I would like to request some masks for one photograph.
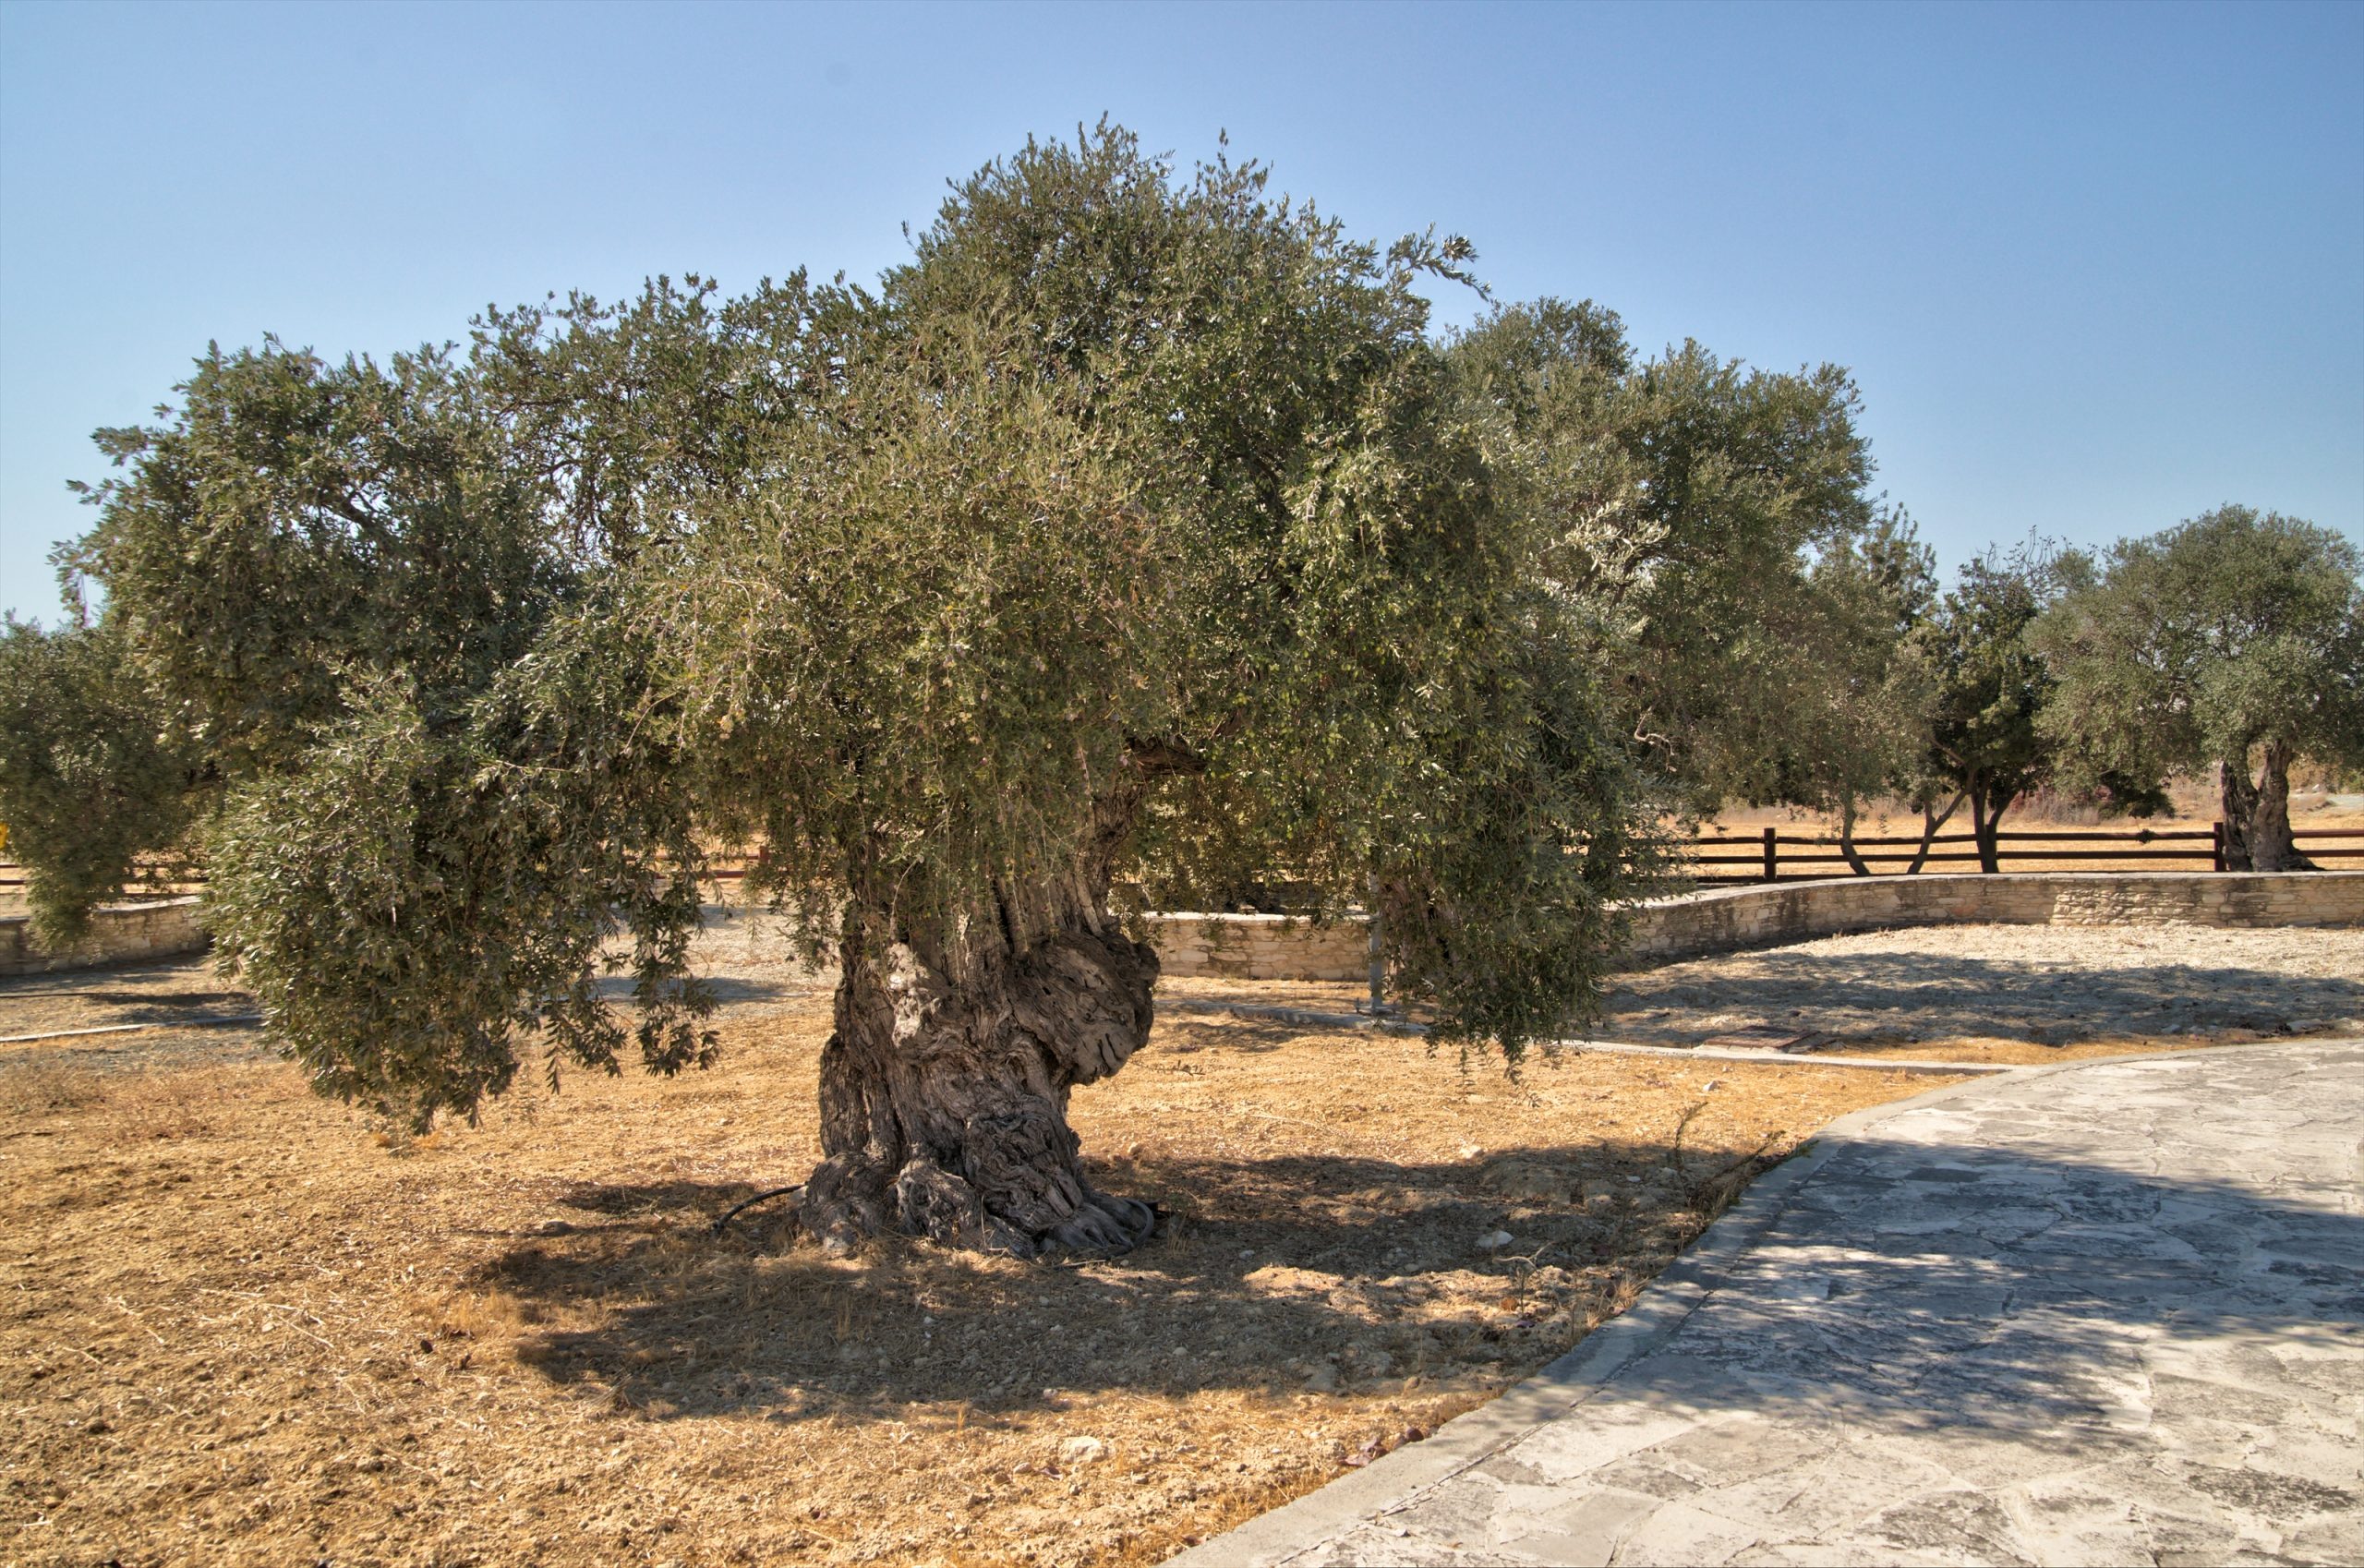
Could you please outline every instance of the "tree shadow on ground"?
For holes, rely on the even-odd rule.
[[[1212,1391],[1391,1393],[1406,1385],[1497,1387],[1562,1354],[1668,1263],[1744,1170],[1642,1142],[1496,1151],[1483,1166],[1328,1157],[1145,1162],[1102,1174],[1106,1183],[1176,1212],[1166,1232],[1127,1260],[1042,1266],[886,1240],[851,1261],[825,1259],[776,1213],[714,1237],[711,1218],[754,1188],[692,1182],[585,1188],[564,1200],[607,1223],[511,1247],[479,1275],[553,1325],[521,1344],[520,1359],[557,1383],[601,1386],[648,1416],[900,1418],[932,1406],[988,1425],[1067,1402],[1126,1393],[1181,1399]],[[1798,1266],[1799,1284],[1757,1280],[1759,1300],[1718,1331],[1743,1375],[1709,1386],[1681,1365],[1663,1370],[1665,1400],[1885,1404],[1932,1425],[2031,1432],[2118,1418],[2130,1340],[2240,1336],[2310,1347],[2364,1321],[2364,1226],[2353,1218],[2219,1183],[2136,1176],[2048,1154],[1918,1147],[1890,1204],[1871,1194],[1868,1212],[1819,1219],[1863,1231],[1862,1244]],[[1779,1226],[1750,1268],[1783,1268]],[[1498,1224],[1516,1232],[1513,1245],[1488,1253],[1476,1241]],[[1877,1334],[1850,1314],[1877,1303]]]
[[[1609,997],[1602,1031],[1622,1039],[1689,1043],[1742,1020],[1808,1027],[1841,1042],[1986,1036],[2058,1044],[2094,1039],[2249,1031],[2261,1033],[2321,1031],[2364,1016],[2364,981],[2180,963],[2106,971],[1937,953],[1846,955],[1776,950],[1716,961],[1726,972],[1701,972],[1686,964],[1622,975]]]
[[[826,994],[827,988],[808,976],[785,974],[770,977],[706,974],[699,977],[718,1004],[802,999]],[[609,975],[600,979],[598,987],[602,999],[615,1005],[629,1002],[634,983],[630,975]]]
[[[1699,1224],[1694,1203],[1723,1200],[1744,1176],[1730,1155],[1672,1161],[1666,1147],[1637,1143],[1494,1152],[1484,1164],[1411,1165],[1352,1157],[1115,1161],[1095,1174],[1104,1186],[1159,1203],[1166,1219],[1153,1241],[1126,1259],[1032,1265],[890,1237],[849,1261],[826,1259],[778,1209],[752,1211],[717,1238],[713,1218],[758,1189],[742,1183],[583,1184],[557,1195],[566,1210],[597,1217],[513,1240],[476,1278],[552,1325],[520,1345],[520,1358],[557,1382],[607,1384],[626,1403],[665,1416],[759,1411],[782,1417],[898,1415],[913,1405],[965,1405],[976,1421],[1044,1407],[1045,1402],[1116,1391],[1183,1396],[1210,1390],[1383,1389],[1411,1379],[1495,1382],[1550,1358],[1670,1258]],[[1511,1247],[1488,1251],[1478,1240],[1506,1223],[1521,1233]],[[1620,1193],[1587,1208],[1578,1185]],[[1514,1194],[1498,1190],[1510,1168],[1526,1173]]]

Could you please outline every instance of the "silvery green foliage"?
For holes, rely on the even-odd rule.
[[[77,573],[105,589],[106,625],[122,635],[182,749],[203,760],[197,838],[212,874],[208,912],[223,957],[261,996],[269,1027],[329,1092],[418,1126],[508,1084],[525,1044],[612,1070],[625,1031],[597,993],[602,942],[628,933],[643,1057],[662,1070],[705,1058],[704,995],[685,979],[684,951],[698,913],[692,882],[699,847],[646,692],[645,648],[612,608],[615,540],[558,526],[565,497],[479,374],[437,352],[334,366],[270,342],[259,351],[207,354],[158,427],[101,433],[123,473],[93,491],[102,521],[69,556]]]
[[[637,650],[611,642],[613,623],[588,617],[553,624],[537,647],[471,704],[464,722],[436,724],[421,709],[415,686],[398,673],[356,680],[343,718],[319,730],[297,766],[256,776],[235,787],[208,828],[212,925],[223,953],[260,998],[274,1033],[294,1047],[320,1092],[387,1110],[423,1128],[440,1110],[472,1114],[482,1097],[509,1086],[522,1041],[543,1039],[552,1074],[561,1056],[614,1072],[633,1032],[643,1065],[665,1073],[710,1061],[715,1042],[697,1026],[711,1004],[686,974],[686,946],[700,915],[695,883],[667,869],[696,861],[697,845],[662,751],[646,743]],[[600,993],[601,945],[621,929],[640,1018],[630,1032]]]
[[[2039,627],[2038,642],[2058,685],[2043,724],[2084,779],[2108,775],[2155,781],[2168,769],[2222,763],[2246,781],[2259,748],[2349,766],[2364,760],[2364,593],[2356,547],[2330,528],[2230,504],[2148,537],[2121,540],[2097,563],[2078,562],[2082,579]]]
[[[0,637],[0,823],[6,824],[9,855],[28,868],[28,898],[36,938],[54,949],[68,948],[87,932],[89,912],[137,877],[139,858],[175,847],[187,822],[197,758],[175,732],[170,717],[134,666],[117,622],[78,621],[49,633],[10,619]]]
[[[206,356],[157,427],[103,435],[123,467],[76,555],[202,772],[216,931],[321,1088],[421,1121],[501,1090],[532,1049],[612,1067],[628,1044],[597,988],[602,944],[626,939],[648,1064],[673,1069],[709,1051],[685,960],[701,854],[718,844],[755,853],[754,886],[814,943],[911,944],[957,983],[964,955],[1096,917],[1110,869],[1168,890],[1286,877],[1333,913],[1377,887],[1400,974],[1437,1000],[1447,1032],[1518,1050],[1584,1012],[1615,947],[1614,902],[1654,885],[1664,848],[1646,770],[1728,781],[1769,765],[1739,723],[1757,663],[1802,624],[1814,553],[1858,538],[1870,513],[1851,387],[1833,369],[1767,378],[1687,347],[1636,368],[1606,313],[1577,310],[1441,347],[1417,287],[1466,272],[1466,243],[1425,236],[1371,246],[1227,160],[1181,173],[1106,126],[1067,145],[1032,145],[956,187],[906,264],[870,290],[794,275],[731,299],[696,277],[609,305],[581,296],[487,316],[465,348],[333,365],[280,346]]]
[[[1957,793],[1969,803],[1984,870],[1996,871],[1998,822],[2015,801],[2053,778],[2056,748],[2038,721],[2051,697],[2055,675],[2031,638],[2038,621],[2066,590],[2079,566],[2074,556],[2064,557],[2047,541],[2032,538],[2011,549],[1994,549],[1962,564],[1955,585],[1936,599],[1913,627],[1909,641],[1930,684],[1928,746],[1916,795],[1925,801]]]
[[[764,882],[826,938],[850,902],[960,966],[961,933],[987,926],[1023,938],[1094,898],[1088,871],[1111,830],[1150,887],[1189,890],[1285,875],[1335,911],[1379,879],[1404,916],[1388,923],[1405,974],[1438,995],[1452,1027],[1518,1048],[1587,1004],[1610,945],[1608,903],[1656,863],[1651,815],[1598,706],[1570,606],[1543,579],[1551,521],[1503,480],[1519,455],[1465,411],[1427,332],[1422,275],[1456,270],[1466,248],[1417,237],[1384,251],[1267,192],[1263,171],[1219,162],[1182,176],[1106,128],[1070,146],[1034,146],[962,184],[876,297],[825,288],[770,336],[745,385],[766,416],[741,421],[754,484],[713,488],[686,503],[681,549],[650,563],[648,613],[671,656],[708,818],[761,850]]]
[[[1871,496],[1869,446],[1856,428],[1857,392],[1844,371],[1829,364],[1788,374],[1747,368],[1689,341],[1645,361],[1629,348],[1618,316],[1592,303],[1549,299],[1496,308],[1446,350],[1465,403],[1497,424],[1523,503],[1548,519],[1552,537],[1541,571],[1593,642],[1589,656],[1614,723],[1638,744],[1637,758],[1680,800],[1706,811],[1726,797],[1819,804],[1854,784],[1853,745],[1912,725],[1916,691],[1889,612],[1899,586],[1850,563],[1911,545],[1909,524]],[[1833,706],[1842,695],[1856,705],[1851,718]]]

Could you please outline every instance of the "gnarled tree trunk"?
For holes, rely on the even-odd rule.
[[[826,1248],[840,1252],[889,1230],[1028,1258],[1056,1251],[1104,1255],[1124,1252],[1149,1237],[1158,1216],[1148,1204],[1099,1191],[1086,1176],[1067,1115],[1071,1089],[1113,1075],[1148,1038],[1159,964],[1152,947],[1131,940],[1106,907],[1111,871],[1152,776],[1197,768],[1197,759],[1176,746],[1137,743],[1116,786],[1095,804],[1095,841],[1068,874],[1027,889],[994,888],[994,915],[952,922],[949,929],[899,929],[894,918],[857,899],[848,915],[832,1035],[822,1054],[819,1088],[823,1160],[807,1180],[799,1216]]]
[[[2288,767],[2293,756],[2289,748],[2278,742],[2264,743],[2260,778],[2253,783],[2249,778],[2246,762],[2220,764],[2220,784],[2226,829],[2225,869],[2276,872],[2321,869],[2297,849],[2288,816]]]
[[[1158,959],[1104,913],[1097,927],[1081,921],[1024,949],[995,959],[984,974],[960,986],[915,946],[897,941],[876,959],[848,943],[836,1004],[835,1032],[823,1051],[819,1090],[824,1160],[806,1182],[802,1218],[826,1248],[842,1251],[884,1230],[927,1236],[943,1243],[1031,1257],[1054,1249],[1102,1254],[1125,1251],[1149,1236],[1156,1216],[1146,1204],[1098,1191],[1085,1176],[1066,1115],[1070,1089],[1112,1074],[1147,1040]]]

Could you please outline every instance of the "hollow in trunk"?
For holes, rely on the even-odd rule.
[[[2259,778],[2251,780],[2246,757],[2218,763],[2221,804],[2225,829],[2225,868],[2229,871],[2286,872],[2321,869],[2297,848],[2288,815],[2288,767],[2292,758],[2291,749],[2278,742],[2264,743]]]

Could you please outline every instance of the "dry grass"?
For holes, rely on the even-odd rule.
[[[762,1209],[718,1240],[707,1222],[730,1201],[802,1173],[816,1155],[811,1104],[822,1004],[778,993],[729,1009],[725,1067],[676,1080],[571,1079],[560,1097],[527,1091],[470,1127],[389,1149],[356,1117],[311,1098],[291,1067],[222,1054],[198,1035],[75,1055],[0,1054],[0,1272],[12,1309],[0,1326],[0,1561],[699,1563],[762,1562],[1145,1562],[1274,1504],[1469,1407],[1569,1347],[1661,1268],[1757,1169],[1839,1113],[1931,1088],[1931,1080],[1855,1071],[1572,1055],[1511,1080],[1398,1037],[1172,1019],[1126,1073],[1079,1096],[1075,1121],[1107,1185],[1162,1203],[1168,1234],[1125,1261],[1036,1267],[895,1242],[833,1262]]]

